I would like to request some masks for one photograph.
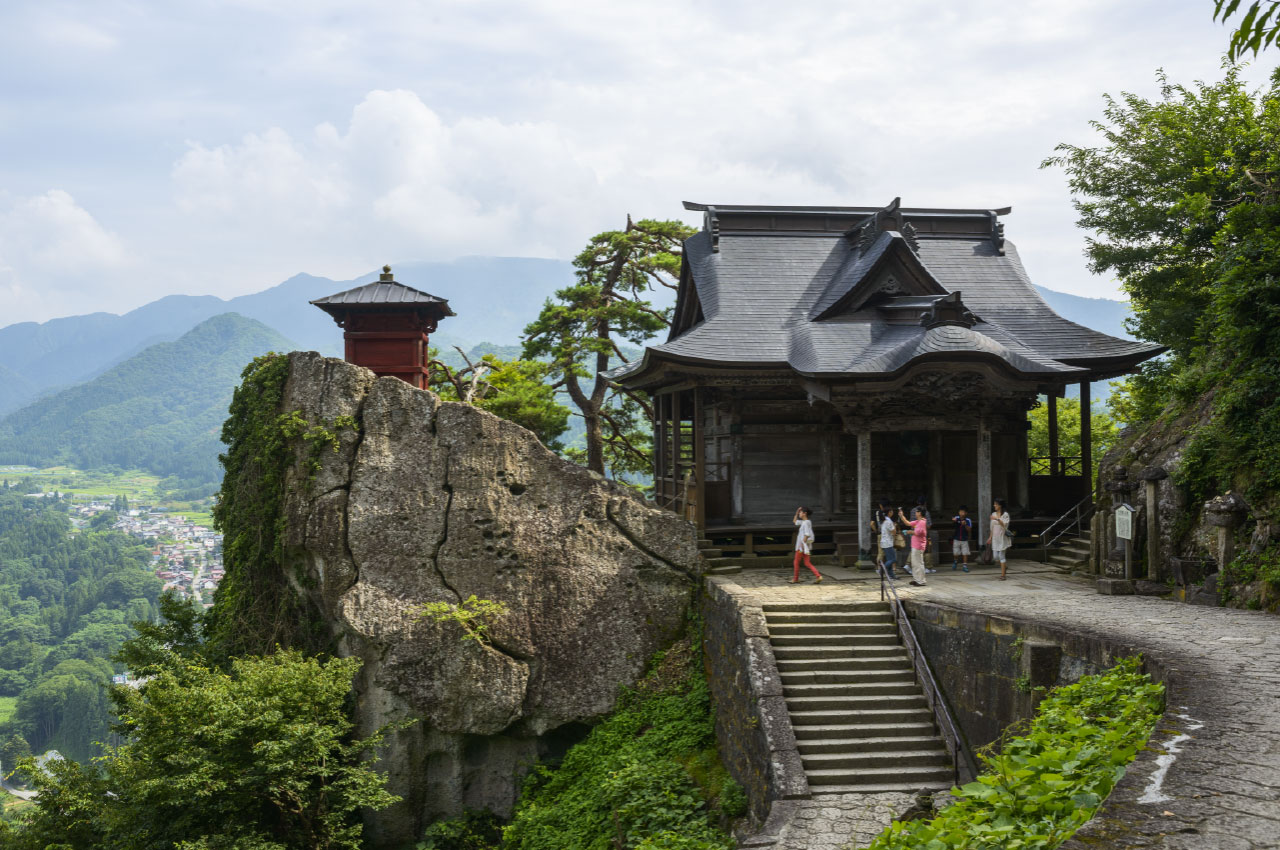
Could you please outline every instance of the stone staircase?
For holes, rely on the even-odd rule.
[[[913,666],[900,642],[888,603],[872,602],[770,604],[763,607],[800,756],[813,794],[900,792],[950,788],[955,778],[952,762],[915,677]]]
[[[1087,529],[1077,536],[1060,538],[1054,547],[1046,550],[1047,554],[1046,562],[1066,572],[1082,569],[1087,566],[1091,548],[1091,531]]]

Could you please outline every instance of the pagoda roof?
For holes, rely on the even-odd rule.
[[[630,386],[649,386],[661,362],[736,369],[788,370],[803,377],[862,380],[893,377],[923,360],[979,360],[1000,367],[1018,377],[1055,385],[1122,375],[1166,349],[1159,345],[1117,338],[1066,320],[1053,311],[1032,285],[1014,246],[1004,239],[1001,218],[1009,209],[904,209],[896,200],[886,207],[729,207],[686,203],[686,208],[704,210],[704,228],[686,241],[674,322],[667,342],[647,348],[642,360],[611,371],[608,376]]]
[[[441,316],[455,316],[446,300],[398,282],[393,279],[389,268],[385,268],[379,280],[341,292],[310,301],[314,305],[329,312],[337,309],[367,307],[435,307]]]

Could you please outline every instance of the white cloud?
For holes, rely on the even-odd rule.
[[[0,313],[14,312],[26,318],[55,316],[65,313],[72,297],[90,296],[89,303],[96,307],[102,291],[110,291],[132,265],[130,256],[118,237],[106,229],[66,191],[54,189],[37,196],[13,199],[6,205],[0,197]]]
[[[1112,283],[1087,274],[1063,175],[1037,167],[1058,141],[1088,141],[1104,92],[1154,93],[1153,71],[1163,65],[1174,79],[1215,78],[1227,35],[1201,3],[973,0],[969,2],[824,0],[780,6],[770,0],[653,0],[642,7],[609,0],[393,0],[357,7],[339,0],[235,0],[214,4],[18,0],[0,7],[0,72],[27,82],[0,92],[7,160],[0,164],[0,190],[58,207],[44,189],[61,185],[111,222],[121,238],[167,272],[141,284],[104,289],[97,306],[123,310],[168,292],[234,294],[263,288],[301,270],[341,277],[402,259],[440,259],[473,253],[569,257],[593,232],[620,224],[624,215],[678,217],[682,199],[724,203],[883,203],[900,194],[907,205],[1014,206],[1007,230],[1039,283],[1078,294],[1113,295]],[[52,293],[76,275],[54,271],[62,255],[46,232],[0,234],[0,274]],[[62,231],[111,278],[121,239],[79,223],[64,202]],[[49,51],[49,39],[62,39],[68,51]],[[1274,54],[1249,75],[1261,80]],[[1,306],[24,309],[12,294]]]

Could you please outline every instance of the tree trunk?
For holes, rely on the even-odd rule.
[[[602,422],[601,417],[597,414],[584,413],[584,421],[586,430],[587,460],[587,468],[604,476],[605,470],[603,445]]]

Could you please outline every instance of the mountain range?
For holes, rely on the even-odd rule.
[[[288,351],[297,346],[263,323],[228,312],[202,322],[174,341],[157,343],[87,381],[38,400],[0,421],[0,464],[71,465],[85,469],[113,465],[126,469],[139,468],[195,484],[218,480],[217,457],[222,447],[219,437],[231,394],[246,363],[269,350]]]
[[[301,273],[265,291],[224,300],[215,296],[168,296],[121,315],[101,313],[0,327],[0,421],[0,463],[43,465],[66,463],[86,468],[108,464],[140,468],[189,481],[217,480],[218,429],[242,368],[251,358],[270,350],[311,349],[334,355],[341,353],[341,332],[327,315],[306,302],[377,278],[376,271],[346,282]],[[573,269],[568,262],[528,258],[470,257],[447,263],[402,263],[393,272],[399,281],[448,299],[457,316],[446,319],[432,340],[446,362],[460,363],[454,344],[475,356],[491,351],[514,357],[523,327],[535,317],[544,300],[572,281]],[[1039,289],[1048,304],[1067,319],[1118,336],[1128,336],[1123,324],[1129,313],[1127,303]],[[671,294],[663,290],[654,300],[666,306]]]
[[[170,295],[123,314],[98,313],[54,319],[43,323],[25,322],[0,328],[0,415],[14,411],[38,397],[89,380],[149,346],[178,338],[196,325],[216,315],[233,312],[271,327],[304,349],[337,355],[342,351],[341,333],[329,316],[309,305],[308,301],[378,279],[375,271],[344,282],[302,273],[264,291],[227,299],[211,296]],[[513,344],[549,295],[572,282],[573,269],[569,262],[533,258],[469,257],[450,262],[412,262],[397,264],[393,270],[398,281],[448,299],[457,316],[449,319],[432,341],[445,352],[456,344],[467,350],[479,340]]]

